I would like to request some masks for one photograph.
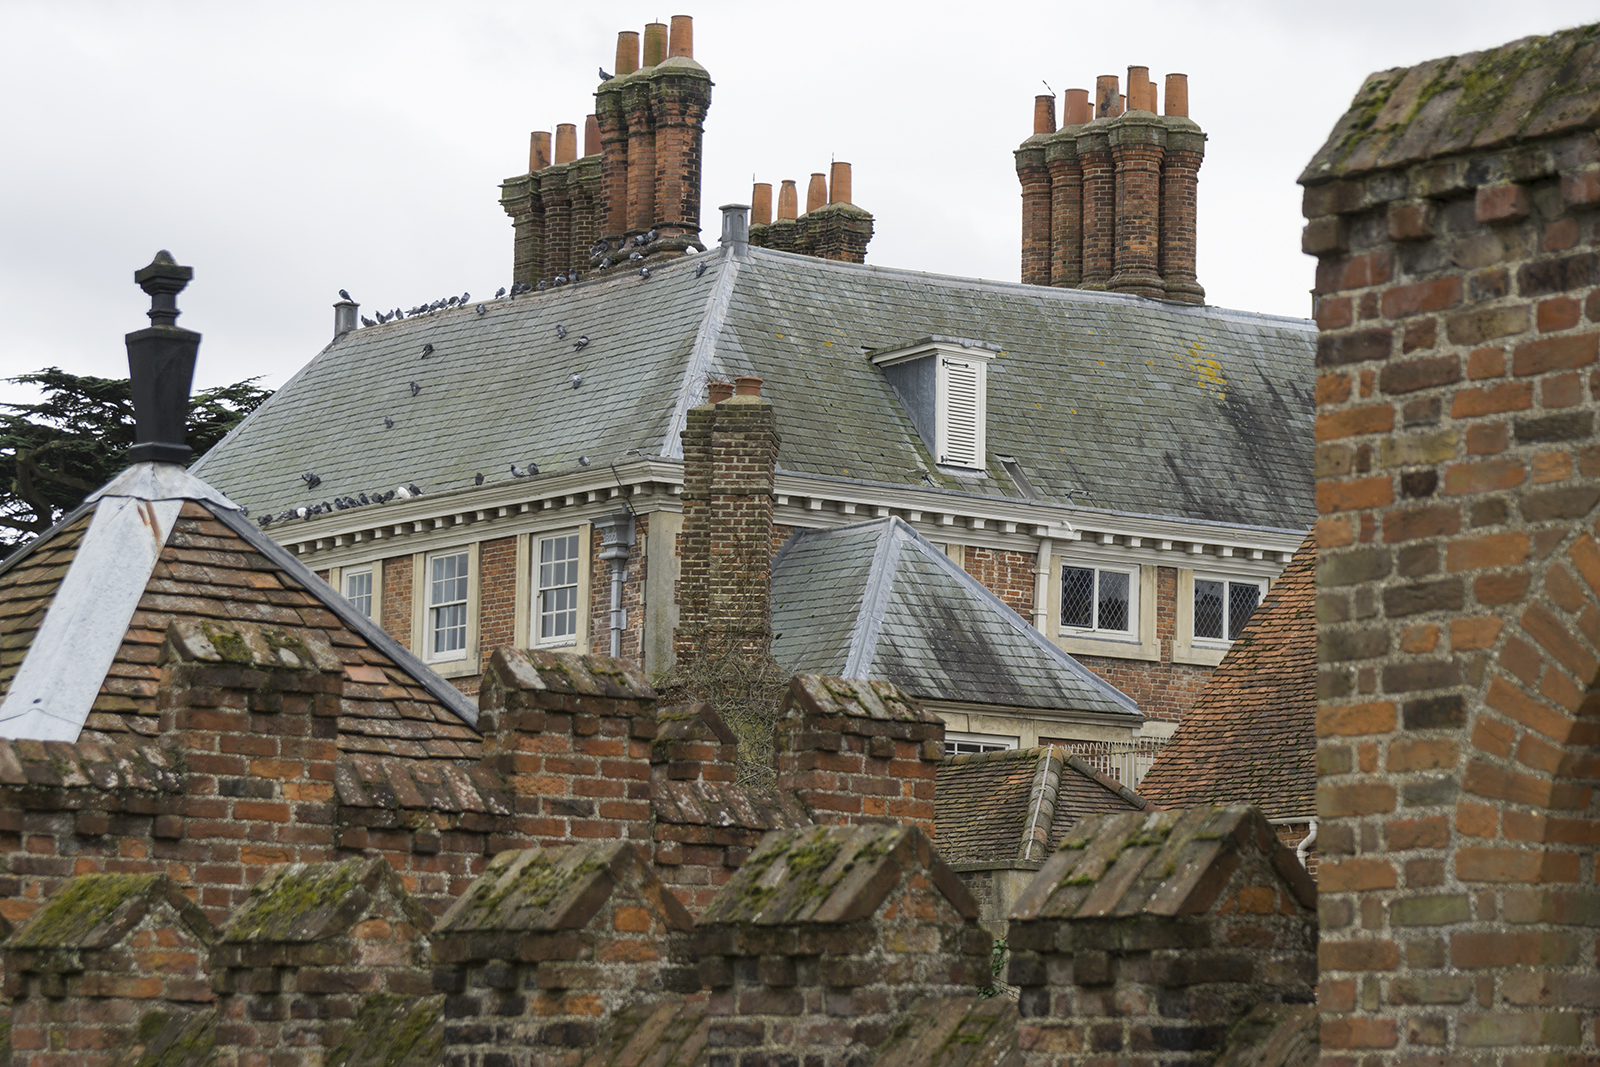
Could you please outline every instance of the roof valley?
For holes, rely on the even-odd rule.
[[[714,358],[717,353],[739,272],[738,259],[728,250],[723,250],[716,282],[700,322],[659,453],[662,457],[681,460],[683,456],[681,434],[685,428],[688,410],[702,399],[704,382],[709,378]]]

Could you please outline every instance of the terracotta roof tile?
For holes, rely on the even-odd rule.
[[[1203,804],[1244,803],[1257,805],[1272,818],[1307,818],[1314,815],[1315,755],[1314,721],[1316,697],[1315,544],[1309,535],[1210,679],[1176,733],[1140,783],[1140,793],[1163,807],[1190,807]]]

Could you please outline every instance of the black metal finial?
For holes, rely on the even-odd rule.
[[[135,272],[134,281],[151,297],[150,327],[126,335],[130,372],[130,387],[137,420],[136,443],[129,449],[129,462],[187,463],[192,453],[186,442],[186,426],[191,385],[201,334],[175,326],[179,313],[175,299],[193,277],[192,268],[177,264],[168,251],[161,250],[148,266]]]

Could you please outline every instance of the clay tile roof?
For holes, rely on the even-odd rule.
[[[232,622],[276,627],[344,662],[346,679],[338,742],[346,750],[427,758],[474,759],[480,752],[475,703],[417,659],[247,519],[217,491],[173,465],[144,463],[128,468],[55,527],[0,563],[0,733],[75,741],[84,733],[153,735],[159,731],[156,704],[161,649],[173,620]],[[69,656],[75,670],[60,670],[61,657]],[[148,522],[166,531],[153,541]],[[126,625],[109,620],[108,613],[127,617]]]
[[[1324,145],[1299,178],[1305,184],[1409,165],[1427,159],[1600,126],[1600,25],[1589,25],[1542,37],[1528,37],[1484,51],[1431,60],[1409,68],[1396,68],[1370,75]]]
[[[1108,812],[1140,811],[1148,801],[1060,748],[1045,746],[1032,749],[999,751],[953,756],[938,766],[936,802],[937,843],[942,857],[951,862],[1044,861],[1056,843],[1083,818]]]
[[[1316,885],[1292,852],[1285,848],[1259,811],[1245,805],[1105,815],[1086,820],[1073,829],[1014,905],[1010,919],[1021,920],[1190,915],[1206,911],[1218,900],[1234,870],[1247,860],[1269,867],[1303,908],[1315,908]]]
[[[978,909],[966,887],[917,828],[902,826],[816,826],[771,833],[721,890],[699,920],[701,926],[724,923],[776,926],[849,923],[871,916],[903,879],[914,871],[925,872],[929,884],[944,894],[959,913],[975,918]]]
[[[1272,818],[1308,818],[1314,815],[1316,670],[1315,544],[1308,535],[1209,680],[1194,705],[1139,785],[1142,794],[1163,807],[1187,807],[1201,804],[1242,803],[1257,805]]]

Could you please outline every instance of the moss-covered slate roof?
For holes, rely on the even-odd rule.
[[[443,1046],[443,995],[424,997],[374,994],[364,1000],[344,1041],[330,1050],[322,1061],[325,1067],[438,1067]]]
[[[115,944],[154,908],[168,906],[199,941],[210,942],[215,930],[202,912],[176,889],[165,874],[85,874],[64,883],[6,942],[8,952],[103,949]]]
[[[1004,996],[982,999],[975,997],[932,998],[918,1002],[898,1019],[892,1033],[878,1052],[872,1067],[1022,1067],[1018,1029],[1020,1018],[1016,1003]]]
[[[302,943],[324,940],[342,935],[367,917],[376,897],[386,892],[418,928],[427,931],[432,921],[406,891],[392,867],[380,858],[321,863],[296,863],[274,868],[251,889],[246,902],[234,911],[220,931],[223,943]]]
[[[1315,815],[1316,609],[1316,549],[1313,537],[1308,536],[1203,688],[1192,710],[1185,714],[1176,733],[1139,784],[1141,793],[1163,807],[1180,808],[1203,804],[1254,804],[1272,818],[1309,818]]]
[[[932,885],[946,896],[959,913],[975,918],[978,909],[967,889],[918,828],[907,826],[819,826],[771,832],[719,893],[700,918],[701,926],[719,923],[745,923],[763,926],[848,923],[870,917],[902,880],[913,871],[924,871]]]
[[[1600,127],[1600,24],[1593,24],[1542,37],[1527,37],[1493,49],[1432,60],[1407,68],[1396,68],[1370,75],[1329,137],[1299,178],[1308,184],[1400,167],[1447,155],[1499,147],[1516,142]]]
[[[678,458],[684,406],[702,401],[705,379],[757,374],[775,407],[782,436],[778,462],[783,471],[921,489],[925,475],[940,489],[981,496],[1025,497],[995,458],[987,475],[969,480],[939,471],[889,381],[866,355],[932,336],[968,337],[1001,347],[988,372],[988,454],[1015,456],[1041,500],[1120,511],[1281,528],[1302,528],[1314,519],[1309,440],[1313,331],[1310,322],[1101,293],[940,276],[751,248],[737,262],[725,248],[661,265],[647,282],[626,274],[484,304],[356,330],[333,342],[194,468],[257,515],[413,483],[430,495],[472,488],[480,471],[487,487],[513,482],[509,467],[537,463],[544,473],[527,483],[577,470],[580,455],[598,466],[643,454]],[[323,480],[313,500],[298,475],[309,468]],[[591,339],[580,353],[571,338]]]
[[[784,544],[772,566],[773,655],[785,669],[890,682],[916,698],[1024,708],[1089,712],[1130,718],[1138,714],[1133,701],[1054,645],[906,522],[896,517],[827,530],[798,532]]]
[[[623,841],[560,848],[536,848],[504,852],[496,856],[473,885],[457,899],[434,929],[441,935],[481,932],[533,932],[581,929],[620,888],[626,888],[654,910],[669,927],[686,931],[694,921],[671,891],[664,890],[636,845]]]
[[[1315,884],[1293,853],[1283,846],[1259,809],[1236,805],[1108,815],[1085,820],[1072,830],[1013,907],[1010,918],[1019,920],[1191,915],[1207,911],[1227,884],[1227,876],[1249,852],[1263,857],[1305,908],[1315,908]]]

